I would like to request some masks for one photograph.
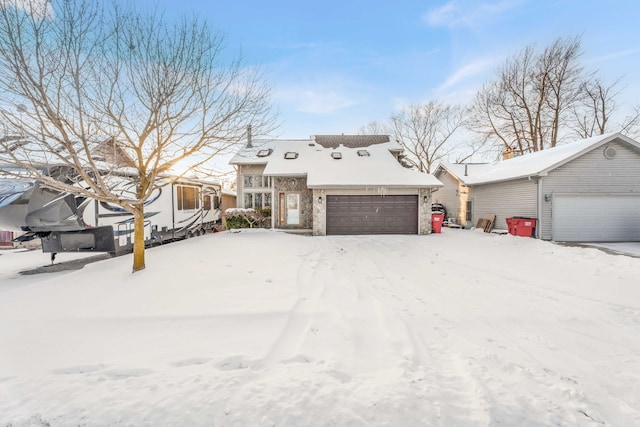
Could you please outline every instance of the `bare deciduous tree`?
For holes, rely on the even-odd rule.
[[[580,96],[580,103],[576,104],[572,109],[574,115],[572,128],[577,135],[582,138],[587,138],[609,132],[620,132],[630,135],[637,131],[640,124],[640,111],[638,107],[620,122],[614,119],[619,107],[616,98],[622,92],[618,87],[621,82],[620,78],[610,85],[606,85],[601,79],[595,76],[589,76],[582,85]]]
[[[527,47],[517,54],[509,58],[499,72],[496,80],[486,84],[477,94],[472,109],[471,129],[500,144],[505,148],[513,148],[522,153],[542,150],[556,145],[562,133],[568,125],[571,107],[578,101],[581,87],[582,68],[578,60],[580,53],[580,38],[559,39],[539,52],[532,46]]]
[[[421,172],[430,173],[433,165],[453,152],[456,147],[452,142],[452,136],[464,125],[465,111],[462,107],[443,104],[434,100],[422,105],[411,105],[400,113],[392,115],[390,120],[393,130],[393,134],[406,151],[404,161],[408,163],[414,168]]]
[[[617,107],[614,97],[620,92],[615,88],[619,81],[614,82],[611,86],[606,86],[598,77],[584,82],[582,86],[580,101],[572,110],[574,115],[573,126],[574,131],[582,138],[587,138],[605,133],[612,114],[614,113]]]
[[[637,140],[640,138],[640,104],[634,108],[634,110],[627,116],[626,116],[621,127],[620,132],[625,134]]]
[[[365,125],[360,127],[358,133],[361,135],[386,135],[391,133],[389,127],[384,123],[377,121],[372,121]]]
[[[186,171],[193,171],[232,147],[244,137],[246,124],[252,123],[255,134],[267,133],[274,122],[269,103],[270,92],[259,69],[245,66],[240,58],[228,59],[223,36],[197,17],[168,22],[160,13],[146,14],[117,2],[103,2],[99,0],[1,0],[0,5],[0,99],[2,119],[6,126],[30,141],[17,147],[8,140],[0,144],[0,160],[18,167],[51,188],[119,205],[134,216],[135,229],[133,271],[144,269],[144,203],[156,188],[166,182],[159,179],[177,165],[186,162]],[[128,197],[113,190],[111,179],[115,175],[130,176],[136,190],[134,195]],[[64,165],[75,173],[66,180],[55,179],[42,171],[40,166],[54,163]],[[123,151],[130,160],[125,164],[103,161],[105,141],[110,141],[113,147]]]

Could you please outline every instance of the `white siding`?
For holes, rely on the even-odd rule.
[[[440,170],[436,176],[436,177],[445,185],[433,193],[433,202],[439,203],[443,204],[447,211],[448,218],[456,218],[456,222],[459,224],[465,224],[465,209],[464,202],[461,197],[460,185],[458,180],[444,170]]]
[[[537,198],[537,184],[535,179],[520,179],[512,181],[487,184],[475,186],[469,188],[469,198],[473,204],[473,225],[486,214],[496,214],[496,220],[494,228],[499,229],[507,229],[506,218],[516,216],[536,218],[536,210]]]
[[[554,195],[565,193],[581,193],[585,194],[614,193],[640,194],[640,154],[625,144],[613,141],[612,142],[589,152],[559,168],[549,172],[548,176],[541,178],[540,191],[541,196],[540,207],[541,212],[539,224],[540,238],[553,241],[552,228],[552,203]],[[603,153],[606,147],[613,147],[616,151],[616,157],[610,160],[604,157]],[[636,216],[640,217],[640,205]]]

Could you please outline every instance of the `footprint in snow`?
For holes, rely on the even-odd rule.
[[[113,369],[115,370],[105,371],[103,374],[108,378],[114,380],[118,380],[125,379],[133,377],[140,377],[148,375],[154,371],[147,369]]]
[[[65,375],[82,374],[96,372],[105,369],[108,365],[100,364],[96,364],[94,365],[86,365],[69,367],[57,369],[53,370],[52,373],[58,375]]]
[[[186,359],[177,361],[171,363],[170,366],[175,367],[183,367],[197,365],[202,365],[207,363],[211,361],[211,358],[188,358],[190,359]]]

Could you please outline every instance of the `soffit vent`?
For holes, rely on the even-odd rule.
[[[615,158],[617,154],[616,149],[613,147],[609,146],[604,149],[603,154],[605,158],[611,160]]]

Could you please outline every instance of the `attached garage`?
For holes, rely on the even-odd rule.
[[[418,234],[418,195],[326,195],[326,235],[385,234]]]
[[[555,194],[553,198],[552,213],[552,238],[556,241],[579,242],[607,242],[640,241],[640,195],[636,194]]]

